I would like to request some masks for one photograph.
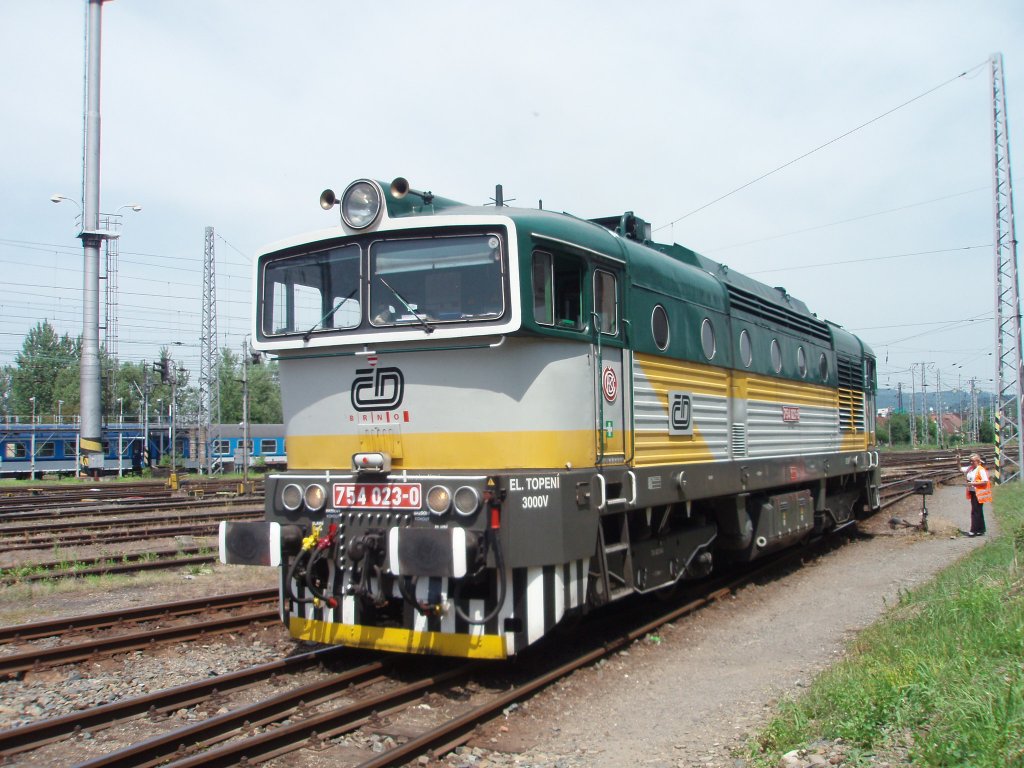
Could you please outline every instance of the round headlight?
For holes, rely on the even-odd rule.
[[[427,506],[431,514],[438,516],[444,515],[451,506],[451,493],[449,489],[443,486],[438,485],[430,488],[427,494]]]
[[[316,511],[320,509],[324,506],[326,495],[324,487],[317,484],[312,484],[306,488],[304,496],[305,503],[308,509],[312,511]]]
[[[455,491],[454,498],[454,504],[457,514],[468,517],[472,515],[478,510],[480,502],[480,494],[476,489],[469,486],[462,486]]]
[[[355,181],[345,191],[342,198],[341,213],[346,224],[353,229],[362,229],[372,224],[378,215],[381,205],[381,201],[378,189],[375,185],[367,181]]]
[[[283,488],[281,496],[283,506],[289,511],[294,511],[298,509],[302,502],[303,498],[302,488],[295,484],[288,484]]]

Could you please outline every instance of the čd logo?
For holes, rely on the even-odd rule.
[[[356,411],[378,411],[395,409],[402,403],[404,395],[404,378],[401,370],[396,367],[369,369],[358,369],[351,388],[351,402]]]

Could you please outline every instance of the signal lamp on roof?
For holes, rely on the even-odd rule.
[[[353,229],[363,229],[369,226],[376,220],[381,208],[381,199],[378,187],[370,181],[360,180],[350,184],[343,194],[341,201],[341,212],[344,222]]]

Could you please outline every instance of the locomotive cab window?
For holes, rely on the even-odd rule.
[[[262,324],[263,333],[268,336],[292,333],[310,333],[323,330],[355,328],[360,322],[360,248],[354,244],[272,262],[265,267]]]
[[[501,238],[492,234],[446,237],[414,238],[373,243],[370,249],[370,323],[374,326],[416,325],[429,327],[436,323],[497,319],[504,314]]]
[[[596,270],[594,274],[594,306],[600,325],[600,331],[607,335],[618,335],[618,305],[617,282],[615,275],[602,270]]]
[[[562,256],[557,257],[545,252],[535,252],[533,258],[533,292],[534,318],[537,323],[567,329],[578,330],[583,327],[582,298],[583,273],[580,263],[575,259]]]

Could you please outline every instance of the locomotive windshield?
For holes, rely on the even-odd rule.
[[[264,336],[299,335],[308,340],[314,333],[365,330],[414,325],[429,333],[439,324],[496,320],[505,314],[502,238],[495,234],[469,234],[460,236],[436,236],[364,241],[327,249],[268,260],[262,271],[261,329]]]
[[[500,239],[494,235],[473,235],[461,237],[420,238],[372,243],[370,250],[371,281],[370,286],[371,324],[375,326],[415,323],[431,328],[433,323],[497,318],[503,314]]]

